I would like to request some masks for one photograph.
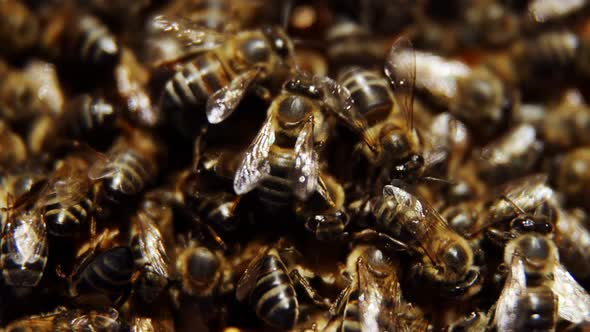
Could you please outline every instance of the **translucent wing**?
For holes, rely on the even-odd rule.
[[[258,134],[246,152],[244,157],[236,173],[234,180],[234,190],[239,195],[245,194],[255,188],[261,179],[270,173],[270,164],[268,158],[269,151],[275,139],[272,116],[269,116]]]
[[[441,215],[430,205],[416,196],[398,187],[391,185],[386,185],[383,190],[383,194],[385,198],[392,199],[398,205],[397,209],[401,212],[397,216],[405,231],[412,235],[424,250],[426,254],[435,264],[439,264],[438,251],[434,244],[437,237],[446,237],[450,235],[456,234],[448,225]],[[445,238],[442,242],[446,241]]]
[[[366,119],[360,114],[356,110],[353,106],[354,102],[349,91],[334,80],[328,77],[320,76],[313,77],[314,83],[324,92],[324,102],[328,111],[333,113],[350,128],[359,134],[371,150],[376,150],[377,143],[375,138],[368,133],[368,125]]]
[[[226,36],[219,32],[209,28],[201,26],[190,20],[179,17],[168,17],[164,15],[158,15],[152,19],[151,28],[156,32],[161,32],[162,34],[169,35],[178,40],[187,46],[198,46],[200,50],[206,50],[215,48],[222,44],[226,40]]]
[[[244,96],[248,89],[257,77],[260,71],[259,69],[255,69],[244,72],[236,77],[227,85],[217,91],[208,99],[206,107],[206,113],[208,121],[214,125],[223,121],[232,114]]]
[[[554,281],[551,286],[552,289],[556,294],[558,298],[558,314],[560,318],[576,324],[578,324],[584,321],[590,321],[590,296],[583,287],[579,285],[571,275],[561,264],[557,264],[554,270]]]
[[[64,165],[54,173],[47,183],[45,188],[41,194],[39,199],[36,203],[36,207],[41,207],[58,204],[65,208],[78,204],[86,195],[90,187],[89,179],[83,170]]]
[[[517,312],[517,301],[520,295],[522,295],[526,287],[525,270],[523,261],[516,254],[512,258],[510,273],[507,277],[504,287],[496,304],[495,315],[494,320],[498,331],[514,331]]]
[[[147,270],[156,274],[167,278],[169,271],[168,272],[169,260],[164,246],[164,242],[161,233],[154,223],[154,221],[143,212],[140,212],[134,220],[133,228],[135,228],[131,231],[137,234],[137,245],[141,252],[145,261],[146,267]]]
[[[358,297],[359,303],[359,311],[360,321],[363,331],[379,331],[384,329],[380,325],[379,319],[381,312],[384,308],[382,307],[385,294],[382,293],[382,285],[376,281],[368,269],[367,264],[361,256],[357,262],[358,283],[359,291]]]
[[[268,248],[262,248],[253,260],[249,264],[241,278],[239,279],[236,290],[236,298],[240,301],[242,301],[248,297],[256,283],[259,274],[259,270],[261,266],[262,258],[268,253]]]
[[[416,62],[414,50],[410,40],[402,36],[395,41],[388,54],[385,65],[385,73],[392,83],[396,97],[400,105],[401,111],[406,121],[407,129],[413,129],[413,107],[416,79]]]
[[[295,146],[295,162],[292,172],[290,176],[294,182],[294,191],[296,196],[302,200],[306,199],[316,189],[318,182],[319,167],[318,162],[318,155],[314,149],[313,130],[313,117],[310,117],[299,134]]]

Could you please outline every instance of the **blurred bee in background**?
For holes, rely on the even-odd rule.
[[[464,121],[471,131],[482,137],[489,137],[504,127],[505,123],[510,112],[515,106],[517,102],[517,98],[494,73],[484,67],[471,67],[461,61],[443,57],[431,53],[407,49],[398,51],[388,58],[389,68],[389,76],[397,79],[407,77],[415,77],[416,92],[439,109],[447,109],[460,120]],[[411,73],[412,68],[415,68],[415,74]]]
[[[0,162],[1,168],[5,170],[13,168],[25,162],[28,156],[27,148],[23,139],[18,134],[14,132],[6,122],[0,120]]]
[[[539,140],[537,132],[533,126],[526,124],[522,124],[511,129],[503,135],[483,147],[479,156],[475,160],[478,171],[481,177],[489,183],[502,183],[522,176],[534,169],[535,165],[539,160],[543,151],[543,143]]]
[[[562,193],[568,204],[578,204],[588,210],[589,206],[584,198],[588,192],[588,188],[587,184],[590,179],[589,174],[586,170],[590,167],[590,150],[586,147],[581,147],[569,151],[563,155],[557,157],[554,163],[551,176],[551,182],[560,193]]]
[[[369,205],[364,209],[369,209],[375,220],[368,226],[389,235],[406,244],[421,257],[422,261],[413,267],[413,272],[434,282],[442,291],[450,296],[469,296],[478,292],[481,281],[478,267],[474,265],[473,251],[467,240],[454,231],[433,207],[423,200],[399,187],[388,185],[384,187],[382,196],[377,196],[369,201]]]
[[[461,38],[466,47],[473,45],[482,45],[494,47],[500,47],[505,46],[520,36],[520,17],[502,2],[486,0],[481,0],[469,3],[461,14],[463,22],[460,23]]]
[[[542,28],[546,29],[547,27],[564,25],[563,23],[571,24],[572,22],[576,22],[576,16],[580,17],[588,10],[588,2],[585,0],[570,0],[566,1],[546,0],[534,0],[528,2],[527,9],[527,16],[524,20],[523,26],[530,30]]]
[[[122,49],[120,43],[107,26],[96,17],[86,13],[78,12],[69,1],[61,4],[55,4],[44,14],[40,46],[42,50],[55,59],[72,64],[77,64],[80,69],[90,70],[95,74],[112,74],[111,70],[119,63]]]
[[[590,276],[590,270],[586,264],[579,264],[588,260],[588,256],[590,243],[590,231],[587,227],[587,215],[582,210],[578,209],[569,210],[557,209],[557,220],[555,229],[556,233],[554,241],[558,248],[561,261],[575,277],[578,280],[587,280]]]
[[[37,41],[39,33],[39,22],[34,12],[29,9],[23,1],[17,0],[13,1],[2,1],[0,4],[0,42],[3,46],[1,53],[10,56],[21,54],[26,51],[32,49]]]
[[[156,219],[162,216],[161,209],[158,203],[153,201],[146,195],[139,208],[132,220],[130,234],[130,245],[134,257],[136,268],[141,271],[141,275],[135,286],[137,291],[143,300],[148,303],[154,302],[167,285],[170,278],[170,261],[166,249],[163,238],[158,227],[159,221]]]
[[[399,276],[399,268],[398,263],[391,259],[386,257],[382,251],[372,246],[357,245],[348,255],[344,273],[349,279],[349,284],[339,296],[337,301],[330,310],[333,315],[341,315],[341,331],[389,330],[394,331],[432,331],[433,327],[424,317],[420,309],[407,302],[403,299]]]
[[[281,92],[273,101],[268,110],[268,116],[259,132],[248,149],[234,177],[234,190],[239,196],[258,188],[258,197],[269,207],[282,207],[291,203],[294,198],[303,201],[316,191],[332,206],[334,205],[322,178],[316,144],[327,139],[328,120],[327,116],[332,115],[355,129],[360,135],[368,140],[365,134],[366,125],[363,119],[350,111],[351,98],[349,92],[328,77],[317,77],[311,78],[304,75],[296,75],[284,84]]]
[[[313,290],[307,281],[296,268],[289,272],[279,251],[284,249],[266,246],[259,250],[258,254],[251,261],[237,284],[236,291],[236,298],[240,301],[247,301],[255,310],[257,317],[270,326],[286,330],[293,328],[299,319],[300,305],[295,288],[297,284],[317,306],[325,308],[328,304],[324,300],[320,300],[317,293]]]
[[[556,245],[549,239],[539,234],[530,233],[519,236],[508,243],[504,255],[504,262],[509,268],[504,288],[496,304],[494,322],[499,330],[508,330],[520,327],[527,329],[535,327],[546,329],[554,329],[558,319],[563,320],[576,324],[588,319],[590,312],[590,296],[574,279],[560,263]],[[516,310],[519,314],[515,315]]]
[[[157,176],[163,151],[159,142],[147,132],[143,132],[138,129],[128,127],[127,134],[120,137],[112,146],[107,154],[106,158],[98,158],[92,165],[88,174],[89,178],[94,181],[100,181],[102,185],[100,193],[103,197],[111,201],[116,202],[126,198],[132,197],[145,189],[153,180]]]
[[[550,149],[559,150],[563,150],[590,144],[590,138],[588,135],[588,128],[590,128],[590,110],[580,94],[578,90],[571,90],[566,92],[559,104],[552,107],[548,106],[544,114],[541,126],[541,133],[543,140]]]
[[[292,60],[293,46],[284,31],[277,27],[266,27],[254,30],[246,30],[233,34],[216,32],[212,30],[200,27],[194,22],[177,18],[169,19],[163,16],[157,16],[152,23],[155,30],[169,34],[189,45],[188,51],[173,59],[166,59],[156,67],[166,64],[179,64],[175,70],[173,77],[166,82],[161,100],[162,108],[176,110],[170,115],[177,116],[183,111],[206,105],[206,118],[211,123],[220,123],[232,114],[248,91],[254,89],[266,99],[270,97],[267,90],[260,85],[266,81],[275,81],[277,77],[288,73],[290,64]],[[201,115],[193,113],[188,115],[200,124]]]
[[[80,331],[88,329],[95,331],[114,332],[119,331],[122,324],[118,312],[114,308],[94,309],[67,309],[63,307],[58,307],[53,312],[26,317],[10,323],[5,327],[5,331],[9,332],[26,331]]]

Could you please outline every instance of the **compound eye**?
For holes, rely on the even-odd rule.
[[[528,217],[516,217],[511,223],[511,228],[516,230],[521,233],[533,231],[535,227],[535,221]]]

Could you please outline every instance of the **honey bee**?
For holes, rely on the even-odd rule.
[[[266,246],[259,250],[258,254],[252,260],[237,284],[236,297],[239,301],[247,300],[250,305],[254,307],[257,317],[270,326],[285,330],[293,328],[298,321],[300,312],[300,306],[295,287],[297,285],[301,286],[307,295],[316,305],[325,307],[326,303],[320,300],[305,278],[301,274],[297,267],[289,272],[277,248]]]
[[[499,330],[518,330],[518,328],[528,329],[536,327],[551,330],[555,329],[557,318],[576,324],[586,321],[590,314],[590,296],[574,279],[560,263],[556,246],[550,239],[539,234],[527,233],[516,238],[507,245],[504,255],[504,262],[509,267],[509,271],[504,288],[496,304],[494,322]]]
[[[117,201],[140,193],[152,180],[157,175],[158,169],[158,161],[162,150],[155,138],[144,132],[131,128],[129,135],[123,136],[113,145],[105,158],[98,158],[92,165],[87,176],[94,181],[98,181],[102,184],[101,195],[112,201]]]
[[[327,57],[330,62],[331,70],[335,70],[349,66],[360,66],[370,68],[384,59],[387,53],[386,43],[373,35],[364,27],[354,21],[343,18],[338,18],[326,31],[324,37],[327,45],[326,50]]]
[[[583,0],[573,0],[560,2],[553,0],[533,0],[528,3],[527,10],[529,16],[526,23],[532,27],[536,25],[542,25],[544,26],[550,24],[558,23],[572,17],[579,13],[583,12],[588,5],[587,1]]]
[[[522,176],[531,170],[535,165],[539,159],[543,151],[543,144],[537,137],[537,131],[533,126],[526,124],[521,124],[509,131],[504,135],[483,147],[479,158],[476,159],[477,168],[481,177],[491,183],[499,183]]]
[[[422,262],[416,265],[415,271],[440,285],[443,289],[447,288],[452,289],[449,294],[463,295],[467,292],[476,292],[481,278],[478,270],[473,261],[473,251],[467,240],[454,231],[432,206],[423,200],[399,187],[388,185],[383,188],[383,195],[372,200],[371,212],[375,218],[374,225],[369,226],[408,244],[422,256]]]
[[[68,282],[68,295],[78,304],[110,305],[118,306],[123,303],[129,294],[134,283],[137,279],[137,275],[132,248],[127,246],[117,246],[115,240],[119,233],[118,230],[105,229],[102,233],[81,248],[77,254],[77,261],[71,272],[67,276],[59,267],[57,274]]]
[[[586,185],[590,179],[586,170],[590,161],[590,150],[586,147],[582,147],[571,150],[564,155],[557,158],[552,176],[552,182],[557,190],[564,195],[567,201],[581,206],[586,208],[589,206],[584,198],[588,192]]]
[[[79,309],[67,309],[63,307],[59,307],[53,312],[39,315],[31,316],[12,322],[5,327],[5,331],[15,332],[20,331],[38,331],[42,332],[57,331],[85,331],[89,329],[94,331],[115,332],[121,328],[121,324],[119,314],[114,308],[108,308],[95,310]]]
[[[488,46],[497,47],[504,46],[511,42],[519,36],[520,30],[520,18],[509,8],[500,2],[483,0],[485,1],[476,1],[466,7],[462,15],[465,22],[461,24],[462,38],[467,45],[474,43],[484,44]]]
[[[196,49],[182,55],[179,58],[165,61],[171,63],[190,59],[175,71],[174,76],[166,83],[161,100],[162,107],[183,110],[206,105],[206,118],[211,123],[218,123],[223,121],[233,113],[240,102],[250,89],[257,88],[263,81],[270,80],[279,73],[287,73],[288,65],[291,61],[293,46],[283,30],[275,27],[267,27],[255,30],[248,30],[231,34],[217,32],[196,26],[195,22],[178,19],[169,19],[163,16],[157,16],[152,23],[157,30],[174,34],[176,39],[185,40]]]
[[[78,65],[83,69],[89,67],[95,69],[108,71],[113,69],[119,62],[121,55],[121,46],[118,40],[109,30],[107,26],[96,17],[89,14],[76,12],[68,1],[53,7],[41,35],[41,48],[52,57]]]
[[[509,113],[517,103],[517,96],[511,93],[496,74],[483,67],[471,67],[461,61],[439,56],[432,53],[417,51],[407,49],[396,52],[395,56],[388,58],[389,62],[394,65],[390,66],[390,75],[394,77],[415,77],[416,92],[429,102],[442,109],[447,109],[469,127],[483,137],[489,137],[503,127]],[[411,75],[408,71],[413,70],[410,68],[415,68],[415,74]]]
[[[227,294],[235,288],[232,282],[233,275],[230,267],[230,263],[225,257],[220,250],[214,250],[198,244],[195,240],[190,240],[182,246],[177,247],[176,260],[176,272],[181,280],[182,284],[182,291],[190,296],[205,298],[214,295]]]
[[[578,90],[572,90],[565,93],[562,101],[555,107],[551,107],[545,112],[541,125],[541,133],[544,141],[550,148],[557,149],[567,149],[587,145],[590,143],[590,137],[587,135],[590,124],[590,110],[580,94]]]
[[[345,269],[350,279],[350,284],[339,297],[339,302],[335,303],[331,310],[335,314],[343,315],[341,326],[342,331],[375,331],[379,330],[398,331],[432,331],[433,327],[423,316],[421,310],[403,300],[401,287],[399,279],[399,267],[397,263],[385,257],[383,252],[375,247],[357,245],[348,256]]]
[[[32,48],[37,41],[39,30],[39,22],[35,14],[21,1],[3,1],[0,5],[0,42],[3,46],[2,54],[15,55]]]
[[[132,219],[130,245],[134,256],[136,267],[141,271],[141,275],[136,285],[136,289],[144,301],[151,303],[159,296],[162,291],[168,284],[170,263],[162,236],[157,226],[159,222],[155,219],[162,216],[156,202],[149,201],[147,197],[142,203],[140,208]]]
[[[90,139],[94,136],[102,136],[112,132],[115,126],[118,113],[116,107],[108,100],[103,96],[99,94],[81,94],[71,99],[67,102],[62,116],[54,120],[56,126],[66,132],[68,137],[83,139]]]
[[[273,101],[269,108],[267,118],[259,132],[247,150],[234,178],[234,190],[239,196],[258,188],[259,200],[271,207],[282,207],[291,203],[293,198],[303,201],[316,191],[334,206],[319,171],[319,158],[315,148],[316,144],[326,139],[328,122],[326,116],[332,114],[349,125],[366,138],[364,129],[366,126],[363,120],[350,111],[350,93],[328,77],[307,77],[303,75],[297,75],[285,83],[281,92]]]
[[[64,98],[62,89],[59,80],[56,67],[52,64],[40,61],[31,61],[21,70],[9,70],[5,77],[0,84],[0,102],[2,105],[1,110],[3,118],[10,123],[25,123],[40,114],[53,115],[61,114],[64,103]]]
[[[588,250],[590,243],[590,232],[586,226],[587,215],[580,209],[569,210],[557,209],[557,221],[555,227],[556,234],[554,241],[558,248],[561,261],[576,278],[578,280],[586,280],[590,275],[590,270],[586,264],[581,264],[578,262],[586,261]]]

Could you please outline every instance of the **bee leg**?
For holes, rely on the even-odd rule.
[[[336,299],[330,307],[329,309],[330,321],[336,317],[336,316],[342,312],[343,308],[346,304],[346,300],[348,296],[352,289],[352,280],[347,287],[342,290]]]
[[[319,176],[318,179],[317,191],[324,199],[327,204],[331,207],[336,207],[336,204],[331,197],[329,190],[326,185],[326,184],[322,178],[322,176]]]
[[[404,243],[386,234],[376,231],[372,229],[365,229],[361,231],[351,234],[352,241],[361,241],[370,242],[376,240],[382,241],[388,249],[392,249],[398,251],[410,251],[409,247]]]
[[[508,232],[501,231],[497,229],[491,228],[487,230],[485,234],[487,239],[489,240],[495,245],[499,247],[504,247],[507,241],[511,239],[512,235]]]
[[[297,284],[301,286],[305,292],[309,299],[311,299],[316,305],[329,308],[331,305],[329,299],[325,298],[321,298],[308,282],[301,274],[296,268],[289,273],[289,275],[293,283],[293,284]]]
[[[195,140],[194,155],[193,168],[193,172],[198,172],[200,168],[203,152],[205,148],[205,137],[207,133],[209,127],[203,126],[201,129],[200,133],[197,137],[196,142]]]

